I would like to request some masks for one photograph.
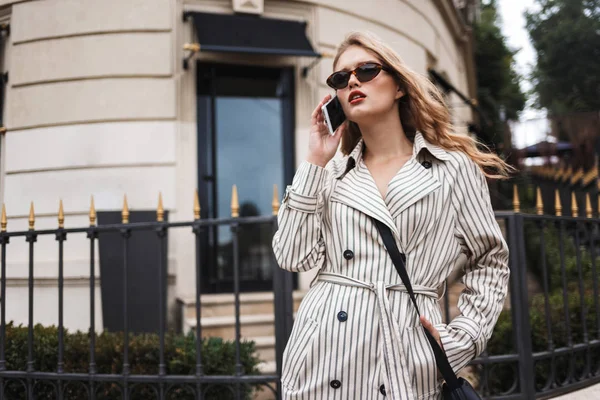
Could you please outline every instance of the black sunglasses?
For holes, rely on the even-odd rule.
[[[338,90],[343,89],[348,85],[351,75],[354,74],[358,80],[362,83],[370,81],[376,77],[382,70],[390,73],[391,69],[380,64],[372,62],[367,62],[350,71],[341,71],[335,72],[329,76],[326,82],[331,88]]]

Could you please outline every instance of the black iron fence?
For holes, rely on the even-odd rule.
[[[261,224],[276,230],[276,216],[250,217],[222,219],[164,222],[159,208],[158,222],[129,223],[125,212],[121,224],[95,226],[92,214],[89,228],[65,229],[59,217],[59,229],[35,230],[32,213],[29,231],[7,232],[4,218],[0,239],[1,258],[0,363],[0,399],[166,399],[253,398],[258,386],[271,393],[273,398],[280,398],[279,380],[282,355],[293,321],[292,274],[277,268],[272,257],[276,347],[276,374],[259,374],[251,347],[241,339],[239,233],[243,226]],[[509,300],[485,352],[469,365],[470,376],[484,399],[523,399],[546,398],[600,382],[600,312],[597,271],[600,218],[576,217],[525,214],[518,212],[497,212],[496,216],[505,233],[510,249],[511,282]],[[230,347],[195,339],[203,337],[201,321],[201,239],[203,232],[215,226],[229,226],[233,261],[233,292],[235,300],[235,337]],[[129,252],[128,243],[131,237],[142,231],[154,231],[159,244],[158,286],[154,290],[159,299],[159,331],[151,338],[145,336],[141,338],[130,332],[130,314],[127,303]],[[166,330],[167,311],[166,234],[173,229],[187,229],[195,238],[196,268],[196,325],[193,335],[178,335]],[[123,242],[123,333],[111,336],[95,333],[95,242],[104,232],[118,232]],[[90,244],[89,287],[90,319],[88,332],[75,337],[66,334],[63,325],[64,306],[63,302],[64,282],[63,272],[64,242],[74,235],[85,235]],[[50,331],[34,326],[35,242],[42,235],[54,236],[57,242],[58,260],[58,327]],[[29,245],[28,284],[28,325],[18,328],[6,321],[6,304],[12,302],[6,291],[6,259],[11,242],[24,239]],[[450,307],[447,295],[444,307],[448,318]],[[39,343],[49,341],[57,345],[45,348]],[[98,351],[110,347],[110,356]],[[211,346],[224,346],[220,351]]]
[[[507,308],[501,315],[486,350],[469,365],[482,397],[492,399],[522,399],[547,398],[566,393],[600,382],[600,319],[598,297],[597,245],[600,219],[525,214],[510,212],[496,212],[497,219],[505,228],[510,251],[511,279]]]
[[[35,231],[33,210],[30,216],[30,229],[22,232],[7,232],[4,212],[0,237],[1,258],[0,361],[0,399],[172,399],[250,399],[258,388],[275,394],[280,393],[279,380],[282,354],[291,329],[293,316],[292,275],[276,267],[272,254],[275,327],[277,374],[259,374],[255,364],[257,360],[247,353],[253,349],[242,341],[240,327],[240,262],[238,252],[238,238],[240,230],[249,225],[266,225],[275,230],[277,220],[274,216],[200,220],[198,210],[195,220],[190,222],[165,222],[161,205],[158,210],[158,222],[128,223],[129,212],[126,206],[123,211],[123,222],[118,224],[95,226],[95,210],[90,213],[90,226],[85,228],[64,229],[61,206],[58,229]],[[233,262],[233,291],[235,299],[235,339],[229,347],[220,342],[200,341],[195,338],[202,338],[201,311],[202,279],[200,269],[203,232],[217,226],[230,227]],[[150,340],[147,335],[136,335],[130,331],[131,313],[128,306],[130,251],[128,244],[132,236],[144,231],[154,231],[158,240],[159,253],[158,286],[154,290],[159,299],[158,304],[159,327],[154,343],[156,348],[145,346],[155,357],[154,364],[145,359],[146,354],[131,356],[131,344]],[[166,331],[167,311],[167,293],[166,238],[169,230],[188,229],[195,237],[196,269],[196,327],[193,335],[180,335]],[[123,243],[122,296],[123,331],[121,335],[97,334],[95,311],[95,246],[99,236],[110,232],[119,232]],[[63,323],[64,309],[64,242],[73,235],[86,235],[89,242],[89,303],[90,309],[89,332],[74,338],[66,337]],[[58,329],[49,331],[34,325],[35,244],[38,238],[46,235],[55,236],[58,249]],[[11,301],[6,289],[7,254],[10,250],[9,243],[25,239],[29,247],[28,296],[28,324],[24,327],[16,327],[6,321],[6,304]],[[40,343],[51,341],[54,333],[56,340],[55,365],[49,365],[44,358],[53,357]],[[81,342],[87,347],[86,356],[82,355]],[[74,363],[68,356],[86,359]],[[107,346],[112,347],[107,358],[105,350]],[[211,356],[209,369],[208,362],[202,356]],[[228,369],[230,374],[217,374]],[[223,369],[221,363],[230,363]],[[100,350],[98,340],[103,342]]]

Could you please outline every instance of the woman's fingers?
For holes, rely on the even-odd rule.
[[[439,332],[427,318],[421,315],[420,319],[423,326],[427,329],[442,348],[443,349]]]
[[[430,321],[425,318],[427,317],[421,316],[420,319],[422,324],[434,337],[437,341],[439,338],[439,332],[433,326]]]
[[[444,350],[441,340],[439,332],[427,318],[423,316],[420,316],[420,320],[422,324],[431,334],[438,343],[439,344],[441,349]],[[437,379],[439,379],[443,378],[443,377],[439,369],[437,369]]]
[[[327,94],[322,100],[319,104],[313,111],[311,115],[311,121],[314,125],[315,124],[323,120],[321,109],[324,104],[331,99],[331,95]]]

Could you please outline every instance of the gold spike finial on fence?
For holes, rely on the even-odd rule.
[[[558,189],[556,189],[555,192],[555,202],[556,216],[562,216],[562,207],[560,199],[560,197]]]
[[[516,184],[513,184],[513,204],[514,212],[520,212],[520,203],[519,199],[518,188]]]
[[[571,198],[572,206],[572,216],[575,217],[579,216],[577,201],[576,197],[575,192],[572,192],[572,200]]]
[[[0,228],[2,232],[6,232],[7,224],[7,218],[5,205],[3,202],[2,209],[0,220]]]
[[[541,190],[540,187],[538,187],[536,193],[537,191],[536,207],[537,215],[543,215],[543,202],[541,194]]]
[[[32,201],[30,206],[29,221],[29,230],[34,230],[35,218],[34,209],[34,205]]]
[[[59,204],[58,220],[59,224],[59,228],[64,228],[64,220],[65,220],[64,216],[64,212],[62,199],[60,199]]]
[[[201,207],[200,206],[198,190],[196,188],[194,198],[194,209],[193,207],[194,220],[199,220],[200,218]]]
[[[126,195],[124,195],[124,199],[122,213],[122,223],[124,224],[128,224],[129,222],[129,211],[127,199]]]
[[[588,218],[592,218],[592,211],[590,195],[589,193],[586,193],[586,217]]]
[[[278,199],[278,188],[277,184],[274,184],[273,195],[272,205],[273,215],[277,216],[280,207],[280,203]]]
[[[233,185],[232,189],[231,210],[231,215],[234,219],[235,218],[239,217],[239,205],[238,194],[236,185]]]
[[[91,201],[89,213],[90,226],[91,226],[95,225],[96,215],[95,205],[94,204],[94,199],[92,195],[91,197]]]
[[[164,210],[163,205],[162,194],[160,191],[159,194],[158,204],[157,211],[157,221],[159,222],[163,222],[164,220]]]

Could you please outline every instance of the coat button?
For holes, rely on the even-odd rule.
[[[422,164],[423,167],[427,169],[431,168],[432,166],[431,162],[427,161],[423,161]]]
[[[338,380],[333,380],[330,382],[330,386],[335,389],[337,389],[341,387],[341,382]]]
[[[340,311],[337,315],[338,320],[341,322],[345,322],[347,320],[348,316],[346,312],[344,311]]]
[[[382,384],[379,389],[380,393],[384,396],[386,396],[386,393],[385,386]]]
[[[349,249],[344,251],[343,256],[346,260],[349,260],[353,258],[354,257],[354,253],[350,250]]]

